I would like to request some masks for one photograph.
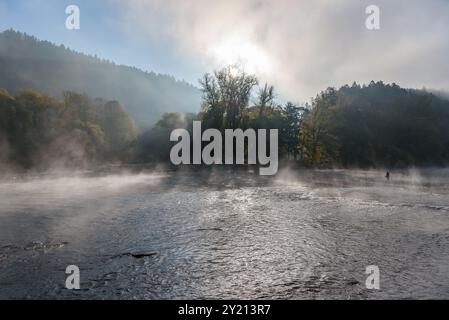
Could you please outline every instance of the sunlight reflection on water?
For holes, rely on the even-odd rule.
[[[449,298],[449,257],[446,249],[449,244],[449,202],[446,171],[435,174],[396,174],[391,182],[386,182],[381,171],[321,171],[280,173],[275,180],[241,172],[210,172],[163,174],[115,175],[96,178],[76,176],[0,183],[0,298],[142,298],[146,299],[165,298],[339,298]],[[73,292],[64,289],[64,269],[69,264],[79,265],[82,277],[82,291]],[[379,265],[381,272],[381,291],[371,291],[364,287],[366,265]]]

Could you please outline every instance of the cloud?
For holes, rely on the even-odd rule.
[[[394,82],[407,87],[449,89],[449,64],[447,60],[449,53],[449,1],[440,0],[422,1],[418,0],[376,1],[353,0],[339,1],[322,0],[308,1],[276,0],[231,0],[223,1],[197,0],[193,1],[177,0],[130,0],[126,2],[111,0],[123,9],[120,23],[129,32],[142,38],[171,44],[178,55],[185,61],[191,61],[200,74],[236,59],[247,65],[263,79],[275,84],[279,93],[288,99],[296,101],[306,100],[328,86],[338,86],[355,81],[365,83],[371,80],[383,80],[387,82]],[[365,28],[365,7],[374,3],[381,8],[381,30],[370,31]]]

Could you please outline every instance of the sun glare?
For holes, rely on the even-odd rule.
[[[272,63],[268,55],[264,49],[250,40],[239,37],[229,37],[210,47],[209,52],[210,55],[214,61],[218,66],[235,65],[241,67],[246,71],[250,73],[265,74],[270,74],[272,67]]]

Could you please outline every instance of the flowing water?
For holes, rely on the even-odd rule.
[[[196,299],[204,298],[237,299],[314,299],[449,298],[449,170],[393,172],[390,182],[384,178],[385,173],[377,171],[283,171],[276,177],[260,177],[255,173],[243,171],[210,170],[194,172],[169,172],[138,174],[117,174],[98,177],[73,173],[66,176],[31,177],[3,180],[0,184],[0,298],[77,299]],[[72,291],[65,288],[66,268],[69,264],[80,267],[81,290]],[[380,290],[366,289],[366,268],[374,264],[380,269]]]

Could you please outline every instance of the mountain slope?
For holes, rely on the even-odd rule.
[[[135,68],[119,65],[90,56],[75,52],[62,46],[58,46],[46,41],[40,41],[33,37],[11,30],[0,33],[0,88],[4,88],[13,93],[19,89],[32,88],[57,96],[61,96],[62,92],[66,90],[85,93],[91,96],[120,101],[136,121],[140,128],[148,128],[165,112],[175,111],[186,112],[198,110],[200,104],[201,96],[199,89],[185,82],[176,80],[171,76],[145,72]]]
[[[389,85],[382,82],[372,82],[368,85],[360,86],[356,84],[338,89],[330,88],[319,94],[313,102],[313,107],[306,116],[301,129],[301,152],[309,163],[324,163],[328,162],[346,166],[385,166],[390,167],[412,165],[422,166],[431,165],[447,165],[449,161],[449,101],[442,99],[431,93],[419,90],[404,89],[394,84]]]

